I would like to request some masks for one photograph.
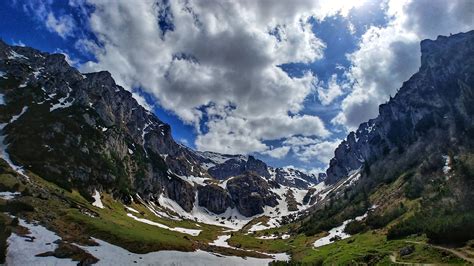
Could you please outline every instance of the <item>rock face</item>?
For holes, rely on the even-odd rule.
[[[266,164],[260,160],[256,159],[252,156],[249,156],[247,160],[239,159],[230,159],[221,164],[212,167],[208,169],[209,174],[217,179],[222,180],[226,179],[230,177],[240,175],[246,172],[250,171],[264,177],[270,177]]]
[[[43,53],[32,48],[11,46],[0,41],[0,123],[2,127],[1,135],[4,139],[3,147],[9,155],[13,163],[67,189],[77,189],[88,198],[94,190],[106,191],[127,202],[136,194],[146,201],[153,201],[163,196],[175,201],[186,211],[190,211],[198,204],[215,213],[223,213],[227,208],[235,206],[247,216],[263,212],[263,206],[275,206],[275,197],[268,189],[274,182],[265,163],[251,156],[229,155],[207,152],[197,152],[174,141],[170,126],[139,105],[129,92],[116,84],[110,73],[104,72],[82,74],[66,62],[63,55]],[[221,183],[229,179],[232,188],[203,185],[203,182]],[[285,183],[285,178],[279,178],[277,182]],[[301,186],[295,183],[286,183],[291,186]],[[308,179],[307,185],[316,180]]]
[[[231,197],[225,189],[219,186],[211,184],[211,185],[202,186],[198,187],[198,201],[200,206],[203,206],[210,211],[217,214],[221,214],[225,212],[229,208],[234,207]]]
[[[325,179],[325,174],[322,173],[317,176],[313,174],[307,174],[295,169],[287,168],[275,168],[269,167],[270,174],[276,183],[283,185],[294,187],[302,189],[307,189],[313,185],[319,183]]]
[[[270,185],[261,177],[252,173],[249,173],[230,179],[227,184],[227,188],[236,206],[240,213],[246,216],[252,216],[258,214],[263,213],[263,207],[267,205],[268,206],[274,207],[278,204],[277,195],[270,191]]]
[[[395,150],[401,151],[414,144],[421,138],[426,138],[428,133],[440,129],[439,142],[449,146],[458,143],[464,138],[472,138],[474,107],[471,103],[474,99],[474,31],[445,37],[441,36],[434,41],[430,40],[422,40],[421,47],[422,57],[419,71],[406,81],[395,96],[388,103],[380,105],[378,117],[360,125],[356,132],[351,132],[347,137],[338,147],[327,171],[326,183],[334,183],[348,175],[350,171],[360,168]]]

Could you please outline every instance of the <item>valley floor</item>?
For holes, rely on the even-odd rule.
[[[355,263],[374,264],[393,264],[420,263],[443,264],[470,264],[474,258],[473,244],[457,249],[429,245],[423,236],[388,241],[384,230],[372,230],[354,235],[344,235],[344,239],[334,242],[330,241],[325,232],[310,236],[298,233],[299,221],[275,228],[268,228],[264,225],[270,220],[264,216],[256,218],[240,229],[233,229],[179,218],[176,213],[142,201],[136,201],[127,206],[106,194],[96,195],[92,201],[87,200],[76,191],[67,191],[32,174],[26,179],[2,165],[5,170],[0,176],[0,188],[5,191],[0,193],[0,225],[5,228],[6,234],[0,234],[0,242],[7,243],[6,258],[7,265],[75,265],[79,262],[95,262],[99,265],[202,265],[257,265],[297,263],[342,265]],[[414,247],[411,253],[401,256],[399,251],[408,246]],[[331,235],[341,235],[343,228],[339,227],[329,231]]]

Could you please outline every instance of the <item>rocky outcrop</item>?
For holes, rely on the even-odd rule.
[[[0,104],[0,123],[4,127],[0,134],[6,138],[4,143],[13,162],[66,189],[76,189],[88,199],[94,190],[106,191],[127,203],[136,193],[145,201],[154,201],[162,195],[175,201],[186,211],[191,211],[197,203],[214,213],[221,213],[234,205],[246,215],[261,213],[264,206],[276,206],[275,195],[268,189],[282,184],[303,188],[311,186],[317,180],[301,173],[299,178],[290,182],[283,176],[273,179],[266,164],[252,156],[228,155],[209,152],[197,152],[174,141],[170,126],[137,103],[132,94],[116,84],[110,73],[105,71],[83,74],[67,64],[64,55],[43,53],[32,48],[11,46],[0,41],[0,95],[4,102]],[[201,187],[185,177],[200,178],[211,183],[230,179],[228,188],[222,188],[211,185]],[[200,191],[196,202],[196,191]]]
[[[326,183],[334,183],[348,175],[350,171],[358,169],[375,161],[394,151],[402,152],[419,140],[425,138],[434,131],[439,131],[437,138],[439,145],[455,145],[461,142],[463,138],[472,138],[474,108],[471,103],[474,99],[474,77],[473,73],[474,57],[474,31],[445,37],[440,36],[435,40],[424,40],[421,44],[422,57],[420,70],[402,85],[398,93],[385,104],[380,105],[378,117],[360,125],[357,131],[350,133],[347,137],[338,147],[327,171]]]
[[[270,190],[271,188],[268,182],[261,177],[252,173],[246,173],[246,174],[230,179],[227,183],[227,188],[237,209],[238,209],[240,213],[246,216],[251,216],[263,213],[263,206],[269,206],[274,207],[279,204],[277,200],[278,196]]]
[[[250,171],[255,173],[263,177],[269,177],[270,175],[267,168],[266,164],[260,160],[256,159],[252,156],[249,156],[247,160],[239,159],[230,159],[221,164],[219,164],[208,169],[209,174],[213,177],[220,180],[224,180],[230,177],[237,176]]]
[[[293,187],[301,189],[307,189],[312,186],[324,180],[325,175],[318,175],[318,177],[313,174],[307,174],[295,169],[289,168],[273,168],[269,167],[270,174],[274,181],[281,185]]]
[[[195,190],[193,186],[175,175],[191,175],[206,171],[201,168],[198,157],[189,149],[176,143],[172,138],[170,127],[137,103],[129,92],[118,86],[108,72],[83,74],[69,66],[62,55],[42,53],[28,47],[11,47],[3,43],[0,46],[0,70],[2,74],[0,91],[6,103],[0,106],[2,123],[10,122],[5,126],[3,134],[7,135],[8,151],[14,162],[41,176],[66,188],[76,188],[86,195],[96,188],[106,190],[119,197],[127,197],[131,194],[138,193],[145,199],[149,200],[163,194],[174,200],[184,209],[190,211],[194,206]],[[21,117],[11,122],[11,118],[21,113]]]
[[[216,185],[211,184],[211,185],[202,186],[198,187],[198,199],[199,205],[204,207],[208,210],[216,214],[221,214],[225,212],[229,208],[233,208],[233,203],[231,198],[227,191],[221,187]]]

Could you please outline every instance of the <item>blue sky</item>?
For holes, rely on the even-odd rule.
[[[314,172],[323,171],[339,142],[360,123],[377,115],[377,105],[387,100],[419,66],[419,40],[472,29],[474,23],[468,11],[473,9],[472,1],[385,0],[345,1],[310,0],[291,1],[156,1],[152,0],[122,1],[71,0],[67,1],[11,0],[0,3],[0,37],[9,44],[30,46],[47,52],[67,54],[70,63],[82,71],[109,70],[120,85],[133,92],[137,100],[151,108],[160,119],[170,124],[175,139],[195,149],[231,153],[252,154],[274,166],[292,166]],[[406,67],[397,67],[402,59]],[[438,19],[432,19],[435,11]]]

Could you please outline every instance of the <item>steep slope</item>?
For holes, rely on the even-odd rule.
[[[319,201],[313,208],[313,213],[304,222],[300,230],[309,236],[350,224],[349,228],[356,233],[366,230],[383,230],[382,234],[390,240],[408,237],[414,234],[425,234],[429,241],[436,243],[463,245],[474,238],[474,156],[474,31],[445,37],[440,36],[435,40],[424,40],[421,44],[422,57],[420,70],[402,85],[398,93],[385,104],[380,105],[380,113],[378,117],[360,125],[356,132],[351,132],[335,151],[335,157],[331,160],[326,181],[332,188],[325,200]],[[351,221],[356,217],[365,217],[355,221]]]
[[[82,195],[91,200],[95,191],[107,192],[129,204],[136,197],[158,204],[165,201],[178,203],[166,205],[179,213],[183,211],[190,213],[201,206],[207,209],[210,215],[221,214],[234,208],[246,216],[262,215],[266,207],[276,208],[278,201],[286,201],[284,195],[271,189],[289,189],[304,190],[317,183],[318,179],[304,175],[302,182],[289,182],[286,176],[280,175],[273,179],[266,164],[252,156],[230,155],[194,151],[174,141],[171,134],[171,128],[137,103],[130,93],[118,86],[108,72],[89,73],[83,74],[67,64],[63,55],[43,53],[28,47],[16,47],[0,42],[0,121],[2,125],[2,154],[15,169],[30,171],[67,189],[78,189]],[[232,186],[227,187],[228,180]],[[249,182],[254,185],[248,187]],[[296,211],[300,208],[291,208]]]
[[[387,102],[379,107],[379,116],[360,125],[356,132],[351,132],[347,137],[338,147],[328,169],[326,182],[335,183],[340,179],[347,176],[349,172],[360,168],[365,164],[369,164],[396,150],[401,154],[410,147],[423,140],[436,141],[438,146],[443,147],[465,145],[473,136],[474,122],[472,118],[474,111],[473,105],[474,99],[473,85],[474,75],[473,53],[474,47],[474,35],[472,31],[447,37],[440,36],[436,41],[427,40],[421,41],[421,66],[418,72],[405,82],[396,95]]]

